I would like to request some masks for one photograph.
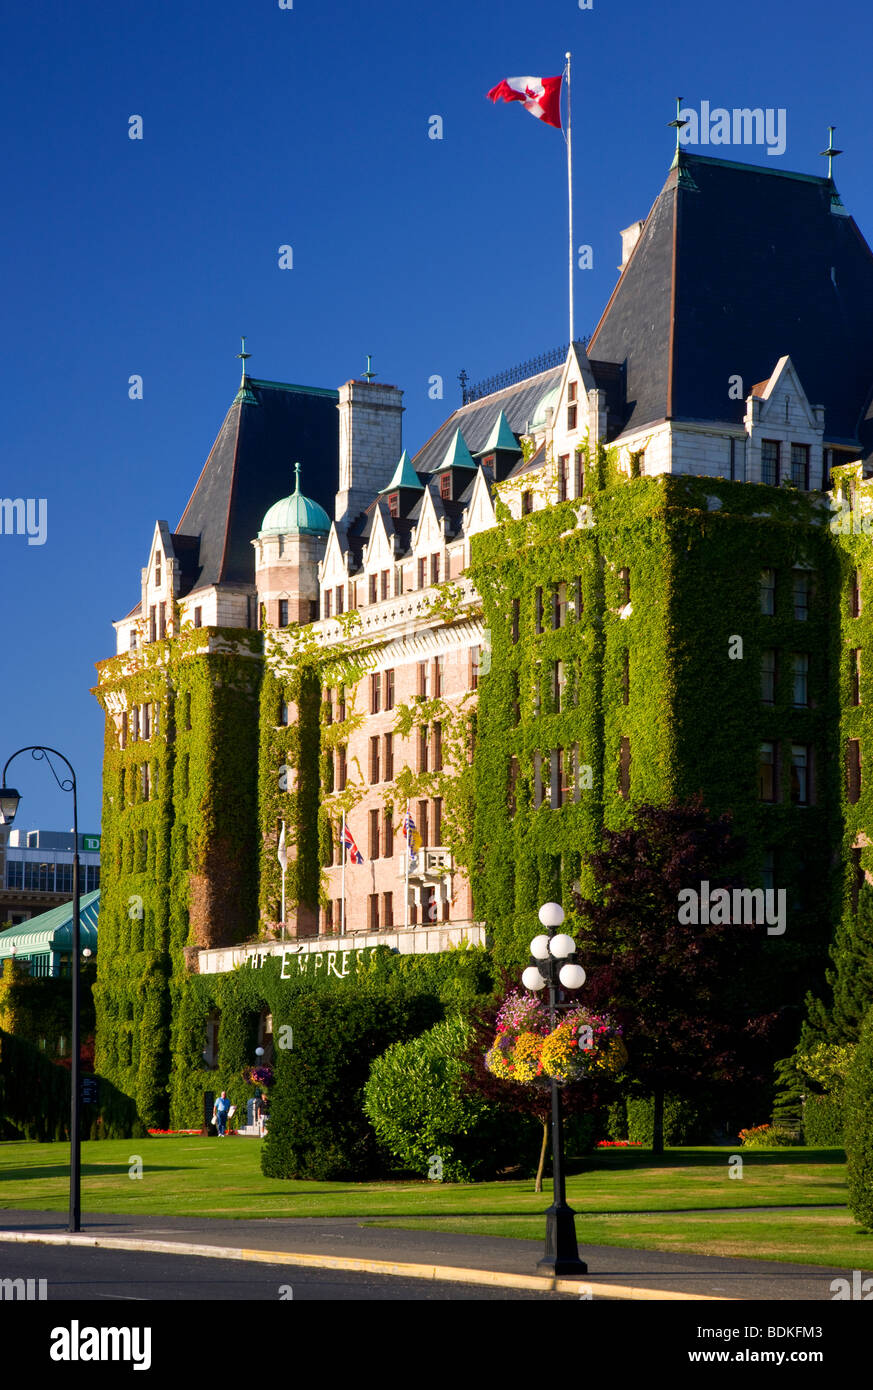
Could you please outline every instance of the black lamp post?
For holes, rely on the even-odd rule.
[[[19,754],[30,751],[35,760],[45,760],[62,791],[72,791],[74,827],[72,950],[72,1045],[71,1086],[69,1231],[78,1232],[81,1227],[81,1206],[80,1199],[81,1177],[80,1132],[81,1067],[80,1058],[80,894],[77,805],[77,786],[75,772],[68,760],[56,750],[40,746],[29,746],[16,751],[5,763],[0,791],[0,825],[11,825],[17,812],[20,799],[19,793],[7,785],[6,776],[9,765]],[[60,779],[51,761],[50,753],[60,759],[69,769],[70,777]]]
[[[567,935],[557,931],[564,921],[564,912],[559,903],[548,903],[539,908],[539,919],[549,934],[538,935],[531,943],[532,964],[522,973],[522,982],[529,989],[537,991],[548,986],[550,1029],[556,1028],[559,1010],[569,1007],[567,1003],[559,1002],[559,990],[576,990],[585,982],[585,972],[575,961],[575,942]],[[575,1213],[566,1202],[564,1165],[561,1093],[562,1083],[551,1077],[553,1179],[553,1203],[547,1211],[545,1251],[537,1267],[547,1267],[556,1275],[582,1275],[588,1272],[587,1264],[579,1257],[575,1228]]]

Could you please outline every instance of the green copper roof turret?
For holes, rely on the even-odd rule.
[[[480,458],[486,454],[501,450],[511,451],[519,454],[523,452],[507,421],[504,411],[501,409],[485,445],[475,455]]]
[[[404,449],[391,480],[382,490],[380,494],[402,488],[406,488],[423,491],[424,487],[412,466],[408,451]]]
[[[315,501],[304,496],[300,491],[300,465],[298,461],[295,465],[295,489],[292,495],[275,503],[268,511],[263,520],[258,536],[270,534],[299,534],[325,536],[330,532],[331,521],[324,509]]]
[[[475,470],[476,466],[462,435],[460,428],[458,428],[448,449],[442,461],[434,471],[439,472],[448,467],[464,467]]]

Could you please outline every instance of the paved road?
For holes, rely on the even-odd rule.
[[[194,1242],[201,1244],[399,1262],[447,1265],[531,1277],[542,1249],[537,1242],[518,1239],[377,1227],[355,1218],[288,1218],[234,1221],[160,1216],[131,1218],[84,1214],[83,1234]],[[588,1279],[596,1300],[598,1283],[732,1299],[833,1301],[832,1280],[853,1274],[844,1269],[586,1245],[582,1252],[589,1265]],[[56,1212],[0,1210],[0,1230],[63,1233],[66,1229],[65,1215]],[[0,1260],[11,1265],[13,1252],[26,1248],[0,1240]],[[584,1219],[576,1221],[581,1244],[584,1239]]]
[[[277,1265],[245,1264],[238,1261],[169,1254],[0,1243],[0,1279],[46,1279],[47,1301],[74,1301],[128,1304],[127,1319],[133,1316],[129,1306],[138,1302],[219,1301],[439,1301],[574,1300],[574,1296],[404,1278]],[[8,1303],[4,1303],[3,1313],[12,1313]]]

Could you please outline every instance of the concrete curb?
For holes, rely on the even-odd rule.
[[[20,1232],[0,1232],[0,1241],[37,1244],[61,1245],[185,1255],[357,1272],[551,1292],[576,1293],[583,1289],[585,1296],[654,1301],[737,1301],[728,1297],[619,1285],[549,1276],[533,1276],[461,1267],[386,1261],[295,1252],[250,1249],[176,1241],[160,1241],[135,1238]]]

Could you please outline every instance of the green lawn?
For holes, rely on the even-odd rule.
[[[645,1151],[602,1151],[579,1163],[568,1179],[568,1198],[578,1213],[577,1229],[582,1242],[863,1267],[873,1260],[873,1238],[860,1235],[845,1207],[844,1157],[841,1151],[798,1148],[744,1151],[742,1179],[729,1178],[728,1149],[671,1149],[658,1161]],[[185,1215],[225,1218],[351,1216],[397,1225],[541,1239],[550,1185],[538,1196],[530,1179],[476,1184],[440,1184],[423,1181],[364,1183],[287,1182],[263,1177],[259,1167],[260,1142],[236,1138],[221,1145],[216,1138],[188,1137],[83,1143],[83,1210],[133,1216],[142,1214]],[[67,1145],[0,1142],[0,1208],[65,1210],[68,1199]],[[143,1160],[143,1178],[130,1178],[128,1167],[136,1154]],[[737,1212],[742,1207],[780,1209]],[[826,1206],[832,1210],[790,1210]]]

